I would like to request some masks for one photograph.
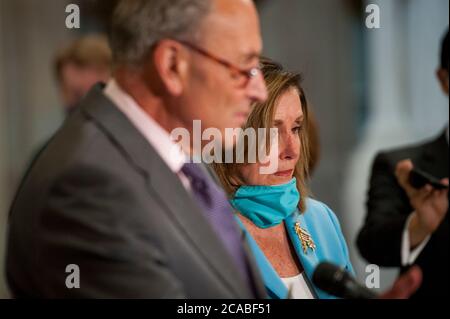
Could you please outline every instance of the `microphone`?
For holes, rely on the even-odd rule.
[[[337,297],[347,299],[372,299],[377,298],[377,294],[371,291],[367,288],[361,285],[348,273],[342,268],[328,262],[321,262],[316,268],[313,274],[312,279],[313,282],[317,287],[326,292]]]

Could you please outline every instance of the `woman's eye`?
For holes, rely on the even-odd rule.
[[[292,129],[293,133],[298,133],[302,130],[302,126],[298,126],[296,127],[295,127]]]

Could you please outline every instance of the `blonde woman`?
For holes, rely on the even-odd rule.
[[[268,87],[268,99],[263,103],[259,103],[254,106],[246,124],[245,128],[267,128],[276,127],[278,131],[278,168],[274,174],[260,174],[261,163],[235,164],[214,164],[214,168],[230,198],[232,204],[238,213],[238,222],[247,234],[254,254],[261,271],[269,296],[273,298],[286,298],[289,289],[293,298],[332,298],[328,294],[314,287],[311,281],[313,270],[322,261],[329,261],[341,266],[353,274],[353,269],[350,261],[347,247],[335,214],[324,204],[309,197],[307,184],[309,155],[307,131],[308,117],[307,102],[300,81],[300,75],[284,71],[281,66],[269,60],[262,60],[262,71]]]
[[[267,59],[262,59],[262,71],[268,88],[268,98],[265,102],[255,104],[244,128],[278,128],[278,168],[274,174],[260,174],[260,167],[269,165],[258,163],[234,164],[212,164],[236,211],[238,222],[245,233],[262,275],[268,295],[272,298],[335,298],[313,285],[311,280],[315,267],[324,260],[343,267],[350,273],[354,273],[348,252],[347,246],[338,221],[332,210],[324,204],[310,197],[307,186],[309,157],[308,118],[307,100],[300,84],[300,75],[283,70],[280,65]],[[414,267],[397,280],[391,289],[383,294],[381,298],[408,298],[421,284],[421,270]]]

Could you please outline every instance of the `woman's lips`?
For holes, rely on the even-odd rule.
[[[274,174],[274,175],[284,177],[291,176],[293,172],[293,169],[288,170],[280,171],[279,171]]]

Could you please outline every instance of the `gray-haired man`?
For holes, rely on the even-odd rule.
[[[17,194],[11,210],[7,252],[7,277],[14,296],[23,297],[228,298],[248,298],[265,296],[256,268],[229,209],[223,192],[217,188],[200,166],[186,164],[185,159],[192,150],[187,148],[177,153],[168,134],[175,128],[185,128],[192,133],[193,120],[201,120],[203,129],[212,127],[220,129],[240,127],[246,119],[252,102],[266,100],[265,84],[257,66],[262,45],[255,6],[248,0],[128,0],[119,2],[114,15],[110,40],[115,64],[113,79],[106,86],[98,85],[87,96],[34,162]]]

